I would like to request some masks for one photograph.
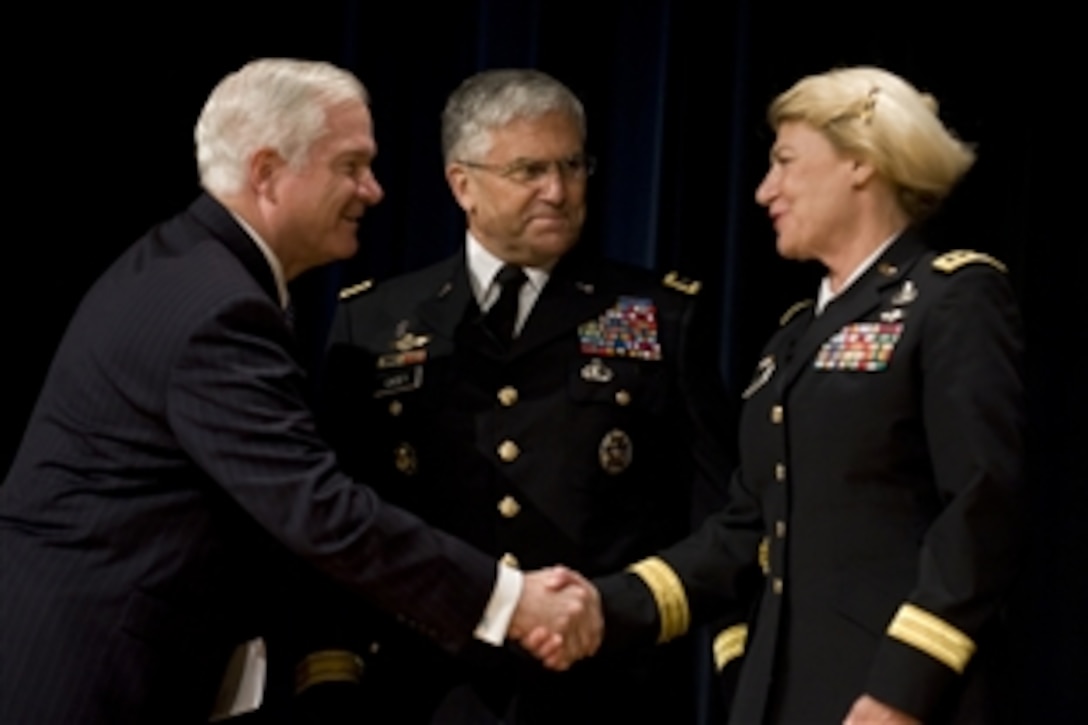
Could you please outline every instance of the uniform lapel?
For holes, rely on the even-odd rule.
[[[412,331],[430,334],[452,345],[457,328],[465,317],[470,304],[475,308],[475,302],[472,297],[463,251],[451,257],[440,267],[436,286],[429,296],[418,306],[417,311],[420,329]]]
[[[810,366],[817,351],[826,340],[845,325],[863,318],[880,305],[889,287],[902,283],[910,269],[921,254],[925,251],[925,247],[911,230],[906,230],[885,252],[841,297],[831,302],[819,316],[812,317],[812,310],[803,313],[811,318],[807,328],[800,336],[785,357],[783,371],[778,384],[782,390],[788,388],[800,372]]]
[[[597,316],[615,300],[610,290],[603,290],[598,283],[595,267],[580,263],[571,255],[558,264],[541,293],[525,323],[520,335],[514,340],[509,352],[510,359],[515,359],[561,336],[569,334],[582,323]]]

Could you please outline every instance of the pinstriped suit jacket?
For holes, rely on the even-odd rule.
[[[456,650],[471,635],[493,586],[494,561],[381,501],[340,472],[335,457],[315,432],[287,326],[276,303],[272,274],[257,248],[218,201],[203,195],[187,211],[150,231],[117,260],[87,293],[62,339],[12,468],[0,490],[0,721],[7,723],[204,722],[232,647],[263,627],[262,616],[273,611],[288,568],[304,561]]]

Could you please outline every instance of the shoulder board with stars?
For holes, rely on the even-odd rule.
[[[952,273],[967,265],[978,263],[988,264],[1003,273],[1008,272],[1005,264],[990,255],[972,250],[962,250],[953,250],[940,255],[933,260],[932,267],[936,270],[948,274]]]
[[[356,284],[341,289],[338,296],[340,301],[345,301],[351,299],[356,296],[371,289],[374,285],[374,279],[368,279]]]
[[[663,284],[668,287],[688,295],[696,295],[700,290],[702,285],[701,281],[682,277],[675,271],[671,271],[663,278]]]
[[[785,327],[798,313],[814,304],[814,300],[810,299],[805,299],[791,305],[781,316],[779,320],[780,327]]]

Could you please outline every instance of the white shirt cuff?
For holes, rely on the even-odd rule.
[[[508,629],[522,591],[524,578],[521,571],[499,563],[497,567],[497,578],[492,594],[482,617],[474,632],[476,638],[491,645],[500,646],[505,640]]]

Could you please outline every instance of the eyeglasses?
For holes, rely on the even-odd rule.
[[[554,168],[563,181],[583,181],[595,171],[596,161],[592,156],[578,154],[567,158],[551,160],[535,159],[520,159],[505,165],[494,165],[462,160],[456,162],[462,165],[474,169],[488,171],[520,185],[531,186],[541,184],[548,176]]]

